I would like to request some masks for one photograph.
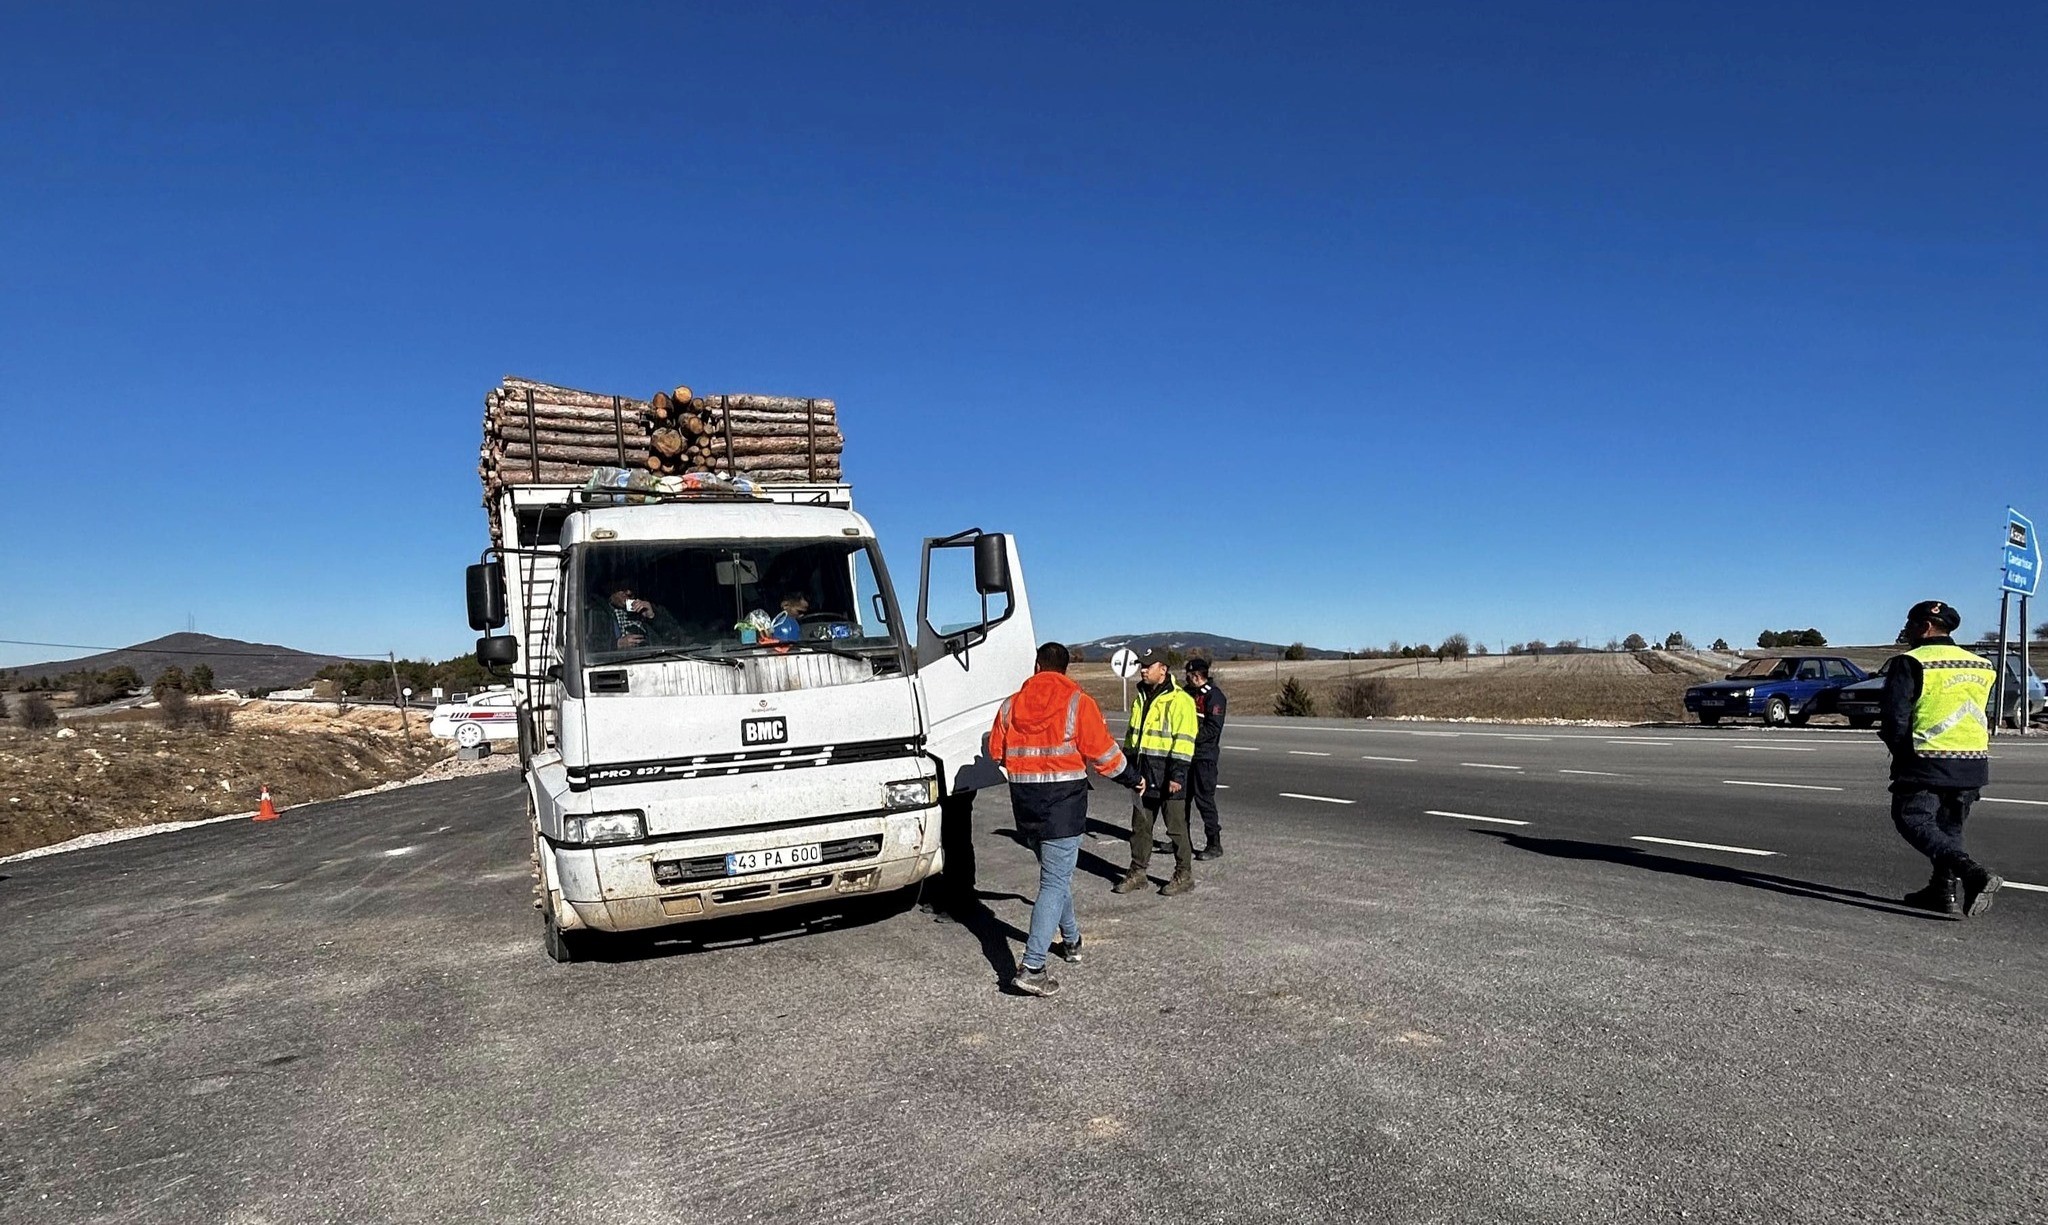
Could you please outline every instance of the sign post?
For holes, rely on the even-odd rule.
[[[2022,737],[2030,733],[2030,653],[2027,639],[2029,599],[2038,589],[2041,566],[2040,548],[2031,520],[2009,506],[2003,557],[1997,676],[1992,723],[1994,729],[2004,710],[2009,660],[2007,632],[2009,603],[2012,596],[2018,594],[2020,633],[2015,719],[2018,732]]]
[[[1128,697],[1128,682],[1138,671],[1137,654],[1126,646],[1114,652],[1110,661],[1111,668],[1119,677],[1123,687],[1123,711],[1128,712],[1130,708]]]

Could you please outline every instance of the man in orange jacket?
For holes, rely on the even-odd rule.
[[[1021,966],[1012,984],[1027,994],[1051,995],[1059,985],[1045,967],[1056,929],[1062,938],[1058,955],[1071,964],[1079,963],[1082,940],[1072,900],[1072,881],[1088,813],[1089,769],[1135,789],[1140,778],[1107,728],[1099,706],[1065,674],[1071,659],[1063,644],[1049,642],[1038,649],[1034,674],[1001,708],[990,733],[989,755],[1001,763],[1008,780],[1017,829],[1035,850],[1040,866],[1040,880]]]

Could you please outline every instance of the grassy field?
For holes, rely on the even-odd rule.
[[[1682,697],[1686,686],[1723,675],[1733,661],[1659,651],[1635,653],[1472,657],[1461,661],[1405,660],[1219,662],[1214,677],[1230,696],[1235,713],[1270,714],[1284,680],[1297,678],[1315,697],[1319,713],[1334,714],[1333,695],[1354,677],[1379,677],[1393,690],[1396,714],[1438,718],[1577,719],[1635,722],[1666,721],[1683,717]],[[1121,701],[1121,686],[1106,664],[1077,664],[1072,675],[1108,709]]]

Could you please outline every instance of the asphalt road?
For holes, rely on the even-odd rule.
[[[1223,769],[1230,852],[1185,899],[1108,894],[1123,863],[1121,793],[1100,792],[1079,889],[1089,957],[1051,1001],[1004,994],[997,982],[1020,938],[1035,874],[995,795],[977,813],[985,917],[967,928],[879,910],[718,931],[719,941],[622,944],[610,961],[557,967],[540,953],[514,779],[492,775],[292,811],[274,825],[228,823],[0,867],[0,1221],[252,1221],[409,1220],[1229,1221],[2048,1220],[2048,1034],[2042,1027],[2048,894],[2009,890],[1982,920],[1943,923],[1889,903],[1924,874],[1885,817],[1881,751],[1867,734],[1686,729],[1653,732],[1236,721]],[[2048,744],[2001,743],[1992,798],[1972,821],[1975,849],[2017,882],[2048,884]]]

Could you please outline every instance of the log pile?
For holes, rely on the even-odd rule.
[[[509,376],[487,394],[479,471],[489,501],[502,486],[517,484],[583,484],[598,467],[640,469],[659,474],[705,472],[769,483],[839,483],[844,442],[832,400],[744,394],[699,396],[685,386],[659,392],[646,400],[593,393]]]

